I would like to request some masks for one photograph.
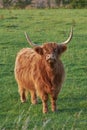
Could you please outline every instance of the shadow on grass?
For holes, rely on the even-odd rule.
[[[9,28],[17,28],[19,26],[15,25],[9,25],[5,27]]]
[[[60,109],[59,108],[58,113],[64,113],[62,112],[66,113],[64,112],[71,113],[75,113],[81,110],[80,108],[74,107],[68,107],[70,108]]]
[[[73,113],[83,110],[83,111],[87,111],[87,107],[86,98],[85,92],[84,95],[80,95],[80,94],[76,96],[74,94],[71,99],[71,97],[63,98],[64,99],[59,99],[59,103],[62,103],[58,105],[60,106],[60,107],[58,111],[58,112],[62,113],[61,112]]]
[[[16,16],[12,16],[5,19],[13,19],[11,20],[15,19],[18,19],[18,17]]]

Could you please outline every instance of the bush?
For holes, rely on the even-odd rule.
[[[86,2],[87,4],[86,0],[72,0],[71,4],[73,8],[86,8],[87,6]]]
[[[8,8],[9,7],[16,7],[23,8],[27,5],[30,4],[31,0],[3,0],[4,7]]]
[[[11,4],[12,0],[3,0],[3,3],[4,7],[9,7]]]

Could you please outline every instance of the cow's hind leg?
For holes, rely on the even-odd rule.
[[[22,103],[26,102],[26,91],[23,87],[19,86],[19,89],[20,99]]]
[[[32,105],[33,104],[37,104],[37,100],[36,91],[34,90],[30,90],[31,100]]]

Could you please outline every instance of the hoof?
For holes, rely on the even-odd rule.
[[[27,101],[25,100],[21,100],[21,103],[25,103]]]
[[[54,110],[52,110],[52,112],[57,113],[58,111],[58,109]]]
[[[48,109],[44,109],[46,110],[43,110],[43,114],[44,114],[48,113]]]
[[[36,105],[38,103],[37,100],[33,100],[32,103],[34,105]]]

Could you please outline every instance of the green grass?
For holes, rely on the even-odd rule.
[[[70,9],[72,10],[60,9],[48,10],[0,10],[0,129],[3,130],[87,130],[87,10],[85,9],[81,10],[77,9],[76,10]],[[50,107],[50,101],[49,104],[49,114],[42,114],[42,105],[40,99],[38,105],[31,105],[30,100],[30,96],[26,104],[21,104],[20,101],[18,91],[17,84],[14,78],[14,68],[15,58],[17,53],[21,48],[29,46],[26,40],[24,35],[24,31],[28,32],[33,42],[40,44],[47,41],[52,41],[59,42],[63,41],[67,38],[70,28],[74,24],[74,34],[73,38],[71,42],[68,46],[68,50],[62,57],[63,63],[64,63],[67,76],[61,92],[58,99],[57,104],[59,111],[56,113],[52,113]]]

